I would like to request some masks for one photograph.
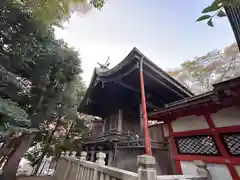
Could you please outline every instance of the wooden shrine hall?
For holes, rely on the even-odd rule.
[[[239,180],[240,174],[240,77],[213,85],[213,91],[196,96],[154,64],[138,50],[134,48],[125,59],[112,69],[102,66],[95,68],[90,84],[82,101],[79,107],[79,112],[96,116],[102,118],[92,121],[92,127],[88,137],[84,139],[84,150],[88,152],[88,160],[95,161],[97,152],[104,152],[107,154],[106,165],[135,172],[137,171],[136,159],[138,155],[145,154],[146,142],[145,136],[143,132],[143,123],[139,75],[140,63],[142,60],[142,64],[146,101],[146,105],[149,121],[158,121],[159,123],[148,127],[148,137],[150,141],[151,155],[155,157],[157,173],[163,175],[175,174],[192,175],[196,175],[196,162],[207,168],[213,179],[220,180]]]
[[[94,120],[89,138],[84,140],[84,150],[92,154],[89,158],[93,161],[96,159],[95,154],[100,151],[107,153],[107,165],[136,172],[137,168],[136,160],[138,155],[144,154],[144,142],[143,123],[141,109],[140,79],[139,75],[140,69],[140,62],[142,62],[143,71],[143,75],[145,83],[146,103],[146,107],[148,112],[166,107],[166,105],[192,96],[193,94],[152,62],[138,50],[134,48],[125,59],[112,69],[102,66],[95,68],[90,84],[82,101],[79,107],[79,112],[95,116],[101,117],[102,120]],[[156,130],[156,126],[152,126],[149,130],[151,135],[150,139],[150,143],[152,154],[156,159],[157,167],[158,174],[171,174],[174,172],[167,142],[163,135],[162,127]]]

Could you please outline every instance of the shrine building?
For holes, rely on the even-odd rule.
[[[149,118],[163,122],[164,136],[170,140],[171,150],[171,157],[175,164],[175,169],[178,174],[196,174],[196,168],[194,161],[199,160],[205,163],[213,179],[220,180],[240,180],[240,77],[213,85],[213,90],[204,94],[191,97],[168,104],[168,106],[157,111],[148,114]]]
[[[138,50],[134,48],[125,59],[112,69],[102,66],[95,68],[90,84],[82,101],[79,107],[79,112],[95,116],[101,117],[102,120],[96,119],[93,123],[90,135],[84,142],[84,149],[91,154],[88,159],[94,161],[97,152],[101,151],[107,153],[107,165],[131,171],[137,171],[137,156],[145,153],[144,149],[145,147],[144,142],[143,123],[141,109],[140,76],[139,78],[140,66],[140,61],[142,61],[143,75],[145,83],[146,105],[147,111],[149,112],[166,107],[169,104],[192,96],[193,94],[147,58]],[[156,125],[149,128],[152,155],[156,158],[157,170],[159,174],[172,174],[174,171],[170,154],[168,143],[166,138],[164,138],[162,128],[156,129]]]
[[[95,161],[97,151],[105,152],[107,155],[106,165],[115,167],[135,172],[137,171],[137,166],[136,162],[137,156],[146,153],[146,132],[144,126],[141,89],[140,80],[141,73],[139,73],[142,65],[142,72],[144,83],[146,102],[146,107],[148,114],[148,121],[157,123],[148,126],[148,132],[147,137],[150,143],[151,155],[155,157],[157,173],[161,175],[181,174],[188,175],[196,175],[197,173],[195,164],[200,162],[205,166],[213,178],[217,180],[239,180],[240,174],[240,77],[213,85],[213,90],[209,92],[199,95],[195,95],[171,77],[151,61],[138,50],[134,48],[123,61],[113,68],[109,69],[103,65],[95,69],[89,86],[84,97],[79,106],[79,112],[100,117],[92,122],[91,130],[88,137],[84,139],[83,147],[88,153],[88,160]]]

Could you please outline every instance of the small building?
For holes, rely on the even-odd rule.
[[[146,107],[148,112],[164,108],[169,104],[191,97],[193,94],[187,89],[171,77],[146,57],[138,50],[134,48],[123,61],[113,68],[109,70],[105,65],[95,69],[89,86],[83,99],[79,107],[79,112],[95,116],[101,117],[101,119],[97,119],[93,121],[91,132],[89,137],[84,140],[84,148],[90,155],[88,159],[94,161],[97,152],[102,151],[107,154],[107,165],[136,172],[137,168],[136,159],[138,155],[144,154],[144,144],[143,123],[141,109],[140,72],[140,61],[142,62],[143,70],[143,75],[145,83]],[[157,168],[158,174],[173,174],[174,172],[167,139],[163,135],[162,125],[157,124],[149,127],[152,154],[156,159]]]
[[[214,180],[240,180],[240,77],[213,85],[214,89],[210,92],[200,95],[194,96],[171,103],[166,107],[154,112],[148,114],[149,118],[164,122],[164,137],[169,139],[171,146],[171,156],[174,162],[176,171],[179,174],[196,174],[196,167],[194,161],[199,160],[205,163],[210,173]]]

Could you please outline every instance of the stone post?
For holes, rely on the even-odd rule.
[[[105,153],[100,152],[96,154],[97,159],[96,162],[97,164],[101,165],[105,165],[105,161],[106,155]],[[93,178],[93,180],[98,180],[99,179],[98,174],[98,170],[96,169],[94,169]]]
[[[82,161],[86,161],[87,152],[83,151],[82,151],[80,155],[80,159],[78,160]]]
[[[76,151],[72,151],[71,153],[71,157],[73,158],[77,158],[76,157],[77,152]]]
[[[65,157],[67,157],[68,161],[67,169],[66,169],[63,180],[67,180],[68,178],[71,166],[71,161],[69,157],[70,157],[70,152],[68,151],[66,151]]]
[[[139,155],[141,156],[137,156],[138,166],[138,180],[156,180],[157,178],[155,166],[155,158],[151,156],[145,155]]]
[[[64,157],[65,156],[65,152],[63,151],[62,150],[60,157]]]
[[[56,165],[56,168],[54,172],[53,177],[57,179],[57,177],[56,177],[58,173],[59,169],[59,167],[62,165],[63,161],[62,163],[63,160],[61,158],[65,157],[65,153],[63,150],[60,155],[60,158]]]
[[[101,165],[105,165],[105,161],[106,155],[105,153],[100,152],[96,154],[97,159],[96,162],[96,163]]]
[[[66,151],[65,157],[70,157],[70,151]]]

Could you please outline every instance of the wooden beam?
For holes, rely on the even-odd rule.
[[[185,98],[185,96],[184,96],[173,89],[171,88],[163,82],[159,80],[150,74],[145,71],[143,71],[144,73],[145,74],[149,77],[153,79],[158,82],[158,83],[163,85],[163,86],[167,88],[171,91],[177,94],[182,98]]]
[[[126,149],[137,148],[135,149],[140,148],[145,148],[145,145],[140,145],[142,146],[117,146],[117,149]],[[166,148],[161,148],[155,147],[153,146],[152,148],[157,150],[161,150],[168,151],[168,149]]]
[[[137,89],[131,86],[119,81],[117,81],[115,82],[127,88],[128,89],[129,89],[135,92],[139,92],[140,94],[140,90]]]
[[[117,83],[127,88],[128,89],[129,89],[137,93],[140,93],[140,89],[135,88],[122,82],[118,81],[114,82]],[[157,109],[161,108],[161,107],[150,102],[148,102],[148,99],[146,103],[147,105],[148,106],[153,109]],[[150,98],[154,96],[150,94],[151,93],[146,92],[147,96],[146,94],[147,99],[149,97]],[[157,100],[162,104],[165,108],[165,104],[160,100]]]

